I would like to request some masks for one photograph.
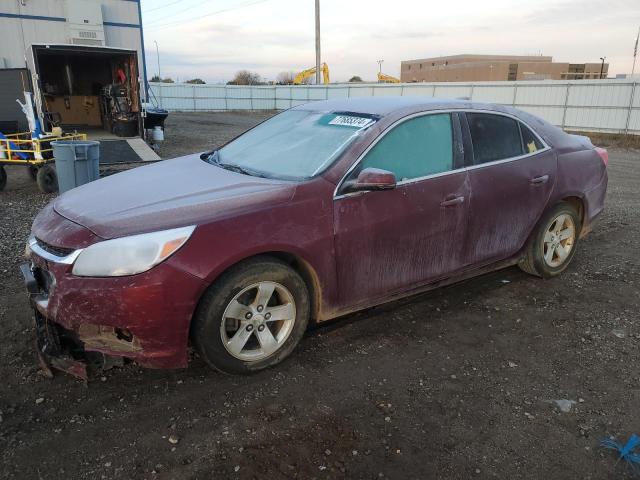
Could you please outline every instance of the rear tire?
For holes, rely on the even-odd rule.
[[[6,171],[3,166],[0,165],[0,191],[2,191],[5,187],[7,182],[7,178]]]
[[[568,267],[575,253],[581,229],[581,224],[578,212],[570,203],[561,202],[543,216],[539,222],[527,245],[524,257],[518,264],[521,269],[527,273],[544,278],[549,278],[559,275]]]
[[[54,193],[58,191],[58,185],[57,176],[55,168],[51,165],[44,165],[38,169],[36,176],[37,184],[40,190],[44,193]]]
[[[246,374],[258,371],[280,363],[293,351],[305,332],[310,316],[309,294],[305,283],[299,274],[283,261],[267,256],[260,256],[242,263],[225,272],[204,294],[194,316],[191,331],[192,341],[200,355],[211,367],[228,374]]]

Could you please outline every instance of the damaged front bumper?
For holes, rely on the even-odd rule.
[[[47,295],[42,286],[42,280],[39,282],[36,276],[42,274],[31,265],[26,263],[19,266],[33,307],[36,338],[36,348],[41,369],[49,377],[53,376],[52,369],[59,370],[70,374],[86,382],[87,378],[87,364],[84,349],[71,332],[67,331],[60,326],[50,321],[39,312],[37,306],[47,302]]]
[[[205,287],[201,280],[166,262],[142,274],[127,277],[91,278],[73,276],[72,265],[50,261],[32,251],[28,253],[31,262],[20,267],[34,312],[38,353],[45,372],[51,374],[51,369],[62,370],[84,380],[87,378],[87,365],[113,365],[113,359],[120,360],[129,359],[149,368],[178,368],[187,366],[187,352],[190,320],[200,295]]]

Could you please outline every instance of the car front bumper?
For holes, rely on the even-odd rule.
[[[71,274],[72,264],[58,263],[30,251],[31,262],[20,266],[35,315],[38,346],[41,363],[80,376],[83,352],[99,352],[105,355],[131,359],[144,366],[152,368],[184,368],[188,361],[188,341],[190,321],[200,296],[206,287],[202,280],[186,272],[167,261],[141,274],[124,277],[96,278],[78,277]]]

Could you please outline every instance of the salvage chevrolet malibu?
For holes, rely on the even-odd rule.
[[[301,105],[269,119],[215,151],[162,162],[104,178],[61,195],[41,211],[34,222],[27,250],[30,262],[21,267],[35,313],[40,356],[48,365],[78,372],[83,353],[90,352],[130,359],[152,368],[186,367],[190,344],[209,365],[228,373],[249,373],[279,363],[292,352],[310,322],[319,322],[516,263],[526,272],[545,278],[561,274],[571,262],[580,238],[586,234],[603,207],[607,183],[607,151],[593,146],[587,137],[571,135],[525,112],[502,106],[411,97],[330,100]]]

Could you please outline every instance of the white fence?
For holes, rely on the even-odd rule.
[[[389,84],[348,84],[297,86],[242,86],[151,83],[151,90],[160,106],[170,111],[186,111],[195,112],[238,110],[281,110],[312,101],[336,98],[400,95],[405,96],[415,95],[445,98],[467,97],[475,101],[488,102],[511,105],[539,116],[556,125],[569,130],[640,134],[640,82],[629,80],[597,80],[593,81],[533,81],[511,82],[436,83]]]

